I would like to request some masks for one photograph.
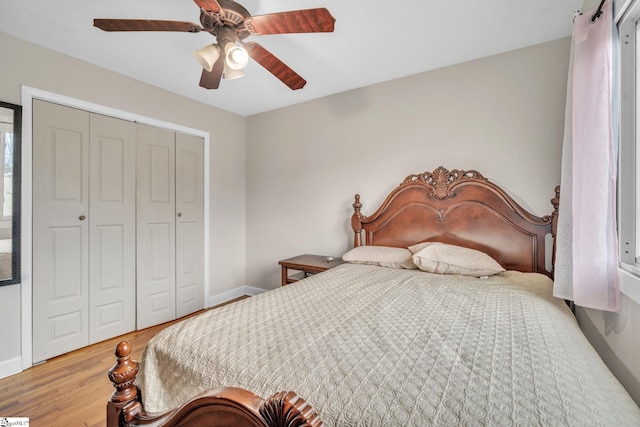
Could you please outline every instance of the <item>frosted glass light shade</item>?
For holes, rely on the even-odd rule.
[[[240,69],[234,69],[229,67],[228,64],[225,64],[223,75],[223,78],[227,80],[231,80],[240,78],[245,76],[245,73]]]
[[[212,44],[194,52],[196,58],[200,64],[206,71],[211,72],[214,65],[220,56],[220,52],[219,48],[216,44]]]
[[[225,45],[225,51],[226,65],[230,68],[234,70],[240,70],[246,66],[248,62],[249,57],[247,51],[243,48],[233,43],[229,43]]]

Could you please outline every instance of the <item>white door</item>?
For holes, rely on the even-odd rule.
[[[135,227],[136,191],[135,187],[136,161],[136,123],[91,113],[90,120],[90,207],[89,216],[90,302],[89,306],[90,320],[89,342],[94,343],[135,330],[136,242]]]
[[[88,259],[89,171],[89,114],[83,111],[35,100],[33,104],[33,334],[33,361],[38,362],[83,346],[88,345],[88,297]]]
[[[176,318],[175,289],[176,284],[175,277],[175,132],[143,125],[137,125],[137,328],[141,329],[175,319]]]
[[[176,304],[177,318],[204,308],[204,278],[203,274],[204,268],[204,150],[203,139],[195,136],[176,133]]]

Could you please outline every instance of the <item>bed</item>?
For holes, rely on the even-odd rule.
[[[372,215],[364,216],[359,195],[355,196],[351,223],[354,233],[354,248],[345,254],[345,264],[287,286],[187,319],[159,333],[146,345],[140,363],[131,360],[129,343],[120,343],[116,349],[117,362],[109,373],[116,390],[107,405],[108,426],[152,425],[351,426],[470,425],[640,425],[640,410],[587,342],[565,302],[551,296],[553,245],[547,244],[556,227],[559,191],[556,187],[552,214],[540,218],[526,211],[503,190],[476,171],[439,169],[407,177]]]

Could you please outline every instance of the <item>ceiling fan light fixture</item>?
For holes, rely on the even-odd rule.
[[[240,46],[239,46],[234,43],[230,42],[225,45],[225,66],[230,68],[234,70],[241,70],[246,66],[248,62],[249,56],[246,50]]]
[[[211,72],[215,63],[216,63],[220,56],[220,52],[219,48],[216,44],[212,44],[194,52],[194,55],[200,64],[206,71]]]
[[[251,35],[314,33],[334,32],[335,19],[326,8],[318,8],[286,11],[252,16],[245,8],[234,0],[194,0],[200,10],[200,24],[185,21],[150,19],[114,19],[97,18],[93,20],[94,26],[106,32],[129,31],[152,31],[196,33],[205,32],[214,37],[217,42],[195,52],[195,56],[203,69],[198,86],[208,89],[217,89],[224,74],[226,79],[241,77],[245,73],[234,73],[245,68],[250,57],[293,91],[305,87],[306,80],[273,54],[254,41],[246,44],[243,40]]]
[[[231,80],[241,78],[245,76],[245,73],[240,69],[235,69],[231,68],[225,64],[224,69],[223,75],[223,79],[227,80]]]

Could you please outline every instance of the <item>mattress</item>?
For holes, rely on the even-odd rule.
[[[207,389],[222,386],[242,387],[266,398],[279,390],[295,391],[317,410],[325,424],[332,426],[489,425],[640,425],[640,411],[585,338],[566,304],[551,295],[552,282],[545,276],[533,273],[507,272],[485,279],[363,265],[345,264],[301,281],[194,317],[169,327],[152,339],[144,350],[137,382],[147,411],[156,412],[172,408]]]

